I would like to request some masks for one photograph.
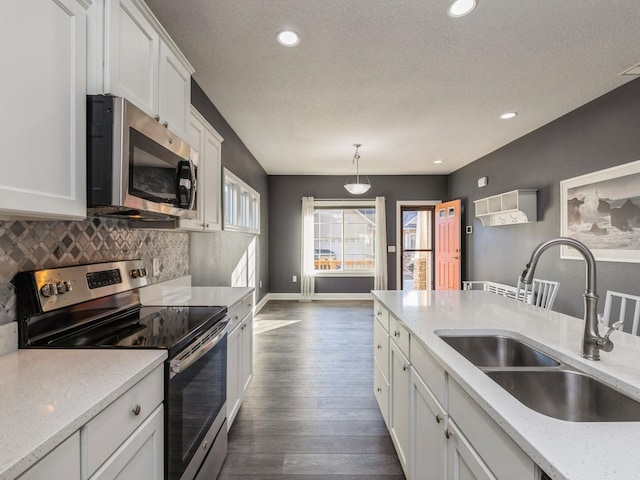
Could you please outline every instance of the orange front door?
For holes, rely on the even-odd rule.
[[[440,204],[435,207],[435,226],[436,230],[435,239],[435,263],[436,267],[435,276],[435,290],[459,290],[461,285],[461,200],[454,200],[452,201]]]

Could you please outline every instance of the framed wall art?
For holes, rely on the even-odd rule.
[[[585,244],[599,261],[628,262],[640,263],[640,160],[562,181],[560,185],[561,195],[561,235],[573,238]],[[561,258],[570,259],[583,259],[572,247],[561,246]]]

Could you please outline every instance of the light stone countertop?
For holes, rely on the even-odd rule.
[[[637,450],[640,443],[640,422],[615,422],[605,423],[569,422],[555,419],[538,413],[526,407],[439,338],[437,333],[510,333],[562,362],[592,375],[640,400],[640,337],[614,331],[611,338],[615,346],[611,353],[601,352],[601,361],[595,362],[580,358],[583,320],[518,302],[485,291],[440,291],[434,292],[402,291],[373,291],[373,296],[397,318],[449,374],[551,478],[578,480],[628,480],[640,478],[640,457]]]
[[[167,350],[89,349],[64,350],[60,349],[26,349],[0,356],[0,480],[14,479],[47,454],[155,368],[167,358]]]
[[[209,287],[187,286],[179,286],[160,284],[144,287],[141,291],[141,304],[149,306],[225,306],[229,308],[238,302],[244,297],[254,291],[254,287]]]

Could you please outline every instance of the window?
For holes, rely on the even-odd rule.
[[[260,229],[260,194],[240,179],[225,168],[224,171],[224,229],[242,231],[254,233],[259,233]]]
[[[328,202],[317,201],[314,213],[314,272],[323,273],[365,274],[372,275],[375,267],[375,208],[371,202],[360,202],[351,206],[345,206],[346,202],[340,202],[342,206],[335,206]]]

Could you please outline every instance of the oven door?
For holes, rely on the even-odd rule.
[[[167,373],[165,421],[166,430],[165,439],[166,464],[167,480],[194,479],[217,436],[223,434],[225,439],[218,439],[226,445],[226,383],[227,361],[227,320],[223,320],[172,359],[167,361]]]

